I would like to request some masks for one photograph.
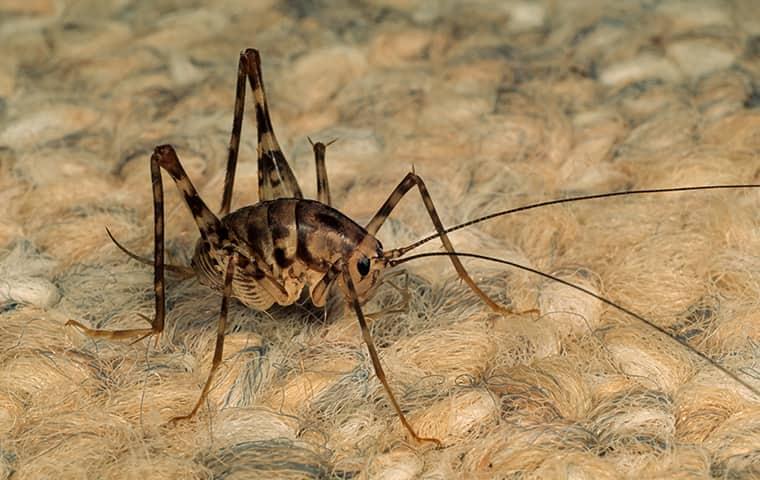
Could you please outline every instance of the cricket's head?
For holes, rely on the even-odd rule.
[[[381,243],[371,235],[367,235],[363,241],[359,243],[357,247],[350,252],[345,265],[347,272],[351,279],[357,294],[358,298],[361,304],[370,299],[379,282],[382,273],[388,265],[387,259],[384,255]],[[347,287],[342,280],[340,281],[342,289],[347,289]]]

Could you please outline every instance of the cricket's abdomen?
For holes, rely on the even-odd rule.
[[[232,286],[233,296],[249,307],[264,311],[273,304],[290,305],[299,298],[304,287],[318,282],[334,262],[343,257],[347,257],[368,235],[365,229],[346,216],[334,209],[317,201],[291,198],[281,198],[244,207],[222,218],[221,222],[226,227],[231,240],[247,246],[251,253],[251,258],[244,258],[235,273]],[[202,283],[218,290],[222,289],[223,252],[214,252],[206,241],[201,239],[196,246],[192,264]],[[262,284],[272,279],[266,278],[265,271],[271,271],[271,276],[282,288]]]

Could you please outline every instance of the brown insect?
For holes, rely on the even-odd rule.
[[[723,188],[754,188],[760,185],[728,185],[617,192],[556,200],[498,212],[446,229],[442,224],[423,180],[413,172],[407,174],[364,228],[332,207],[325,165],[326,144],[313,143],[317,174],[318,201],[304,199],[297,181],[278,144],[271,123],[262,78],[259,52],[250,48],[240,54],[233,123],[220,216],[215,215],[201,199],[171,146],[157,146],[150,160],[154,205],[154,258],[152,262],[129,251],[108,233],[119,248],[138,261],[154,265],[155,315],[149,328],[110,331],[91,329],[73,320],[67,322],[90,336],[112,339],[137,338],[160,334],[164,330],[165,310],[164,270],[168,269],[188,276],[195,275],[204,284],[223,293],[212,366],[200,396],[191,412],[171,421],[192,418],[203,402],[222,359],[229,299],[233,296],[250,308],[265,310],[275,304],[290,305],[297,301],[306,287],[314,306],[324,307],[329,290],[335,286],[355,312],[377,376],[401,422],[415,440],[440,443],[437,439],[420,437],[406,419],[387,381],[361,307],[372,295],[385,269],[412,259],[435,255],[447,255],[461,279],[494,311],[505,314],[511,311],[493,301],[476,285],[459,260],[459,256],[472,256],[505,263],[563,283],[591,295],[653,327],[702,357],[758,395],[757,390],[685,343],[644,318],[589,291],[547,274],[517,264],[475,254],[456,252],[446,233],[496,217],[519,211],[560,203],[623,195]],[[172,177],[191,212],[200,232],[190,267],[165,265],[162,168]],[[245,100],[247,78],[253,91],[258,135],[258,183],[259,203],[230,211]],[[375,235],[403,196],[416,186],[437,233],[405,247],[385,251]],[[446,251],[403,257],[406,253],[435,238],[441,239]]]

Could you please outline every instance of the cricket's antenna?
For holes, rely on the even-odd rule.
[[[479,223],[495,218],[515,213],[543,207],[567,203],[621,196],[634,195],[668,193],[702,190],[747,189],[760,187],[760,184],[729,184],[727,185],[713,185],[680,187],[657,189],[649,189],[622,191],[571,197],[540,202],[523,206],[491,213],[445,229],[444,232],[449,233]],[[439,234],[435,233],[423,238],[403,248],[394,249],[402,255],[434,239],[439,238]]]
[[[395,266],[413,260],[429,257],[455,255],[459,257],[474,258],[507,265],[560,283],[592,297],[638,320],[654,330],[666,336],[706,362],[713,366],[745,388],[756,398],[760,400],[760,390],[741,379],[737,375],[710,358],[684,341],[672,335],[668,331],[642,316],[625,307],[610,300],[585,288],[555,276],[530,267],[507,260],[469,252],[426,252],[407,257],[389,260],[389,266]]]
[[[141,263],[148,265],[153,266],[153,260],[139,256],[122,245],[113,235],[108,227],[106,227],[106,232],[111,240],[120,250],[131,258]],[[195,272],[191,268],[179,265],[165,264],[164,267],[166,270],[181,276],[184,278],[189,278],[195,275]]]

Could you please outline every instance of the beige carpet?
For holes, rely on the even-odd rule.
[[[394,390],[415,429],[443,441],[443,449],[410,443],[375,376],[352,313],[338,308],[328,321],[304,305],[256,313],[233,301],[223,367],[197,419],[171,427],[166,420],[190,410],[208,373],[221,296],[193,280],[168,279],[167,328],[159,343],[94,341],[64,323],[70,319],[104,329],[142,327],[153,312],[152,268],[130,260],[107,239],[104,226],[141,255],[152,256],[152,205],[148,157],[156,143],[172,143],[205,200],[218,209],[231,124],[238,51],[248,46],[260,49],[275,131],[307,197],[317,195],[309,137],[319,140],[339,139],[326,153],[334,201],[339,209],[364,224],[411,167],[424,179],[447,226],[498,210],[553,198],[625,189],[760,182],[760,12],[755,1],[398,1],[195,1],[3,0],[0,4],[0,479],[338,478],[427,479],[470,478],[760,478],[760,400],[741,385],[662,334],[582,293],[499,264],[468,260],[464,264],[493,299],[518,310],[539,309],[539,315],[497,316],[460,282],[445,258],[409,262],[389,279],[410,295],[404,312],[376,315],[371,327]],[[480,224],[451,236],[457,249],[512,259],[580,284],[639,313],[760,389],[760,195],[755,189],[616,198],[534,210]],[[187,264],[199,233],[169,178],[165,175],[168,261]],[[411,192],[379,233],[386,249],[406,244],[433,231],[418,194]],[[256,203],[256,133],[251,109],[244,124],[234,206]],[[368,312],[382,310],[403,296],[388,284],[365,307]]]

